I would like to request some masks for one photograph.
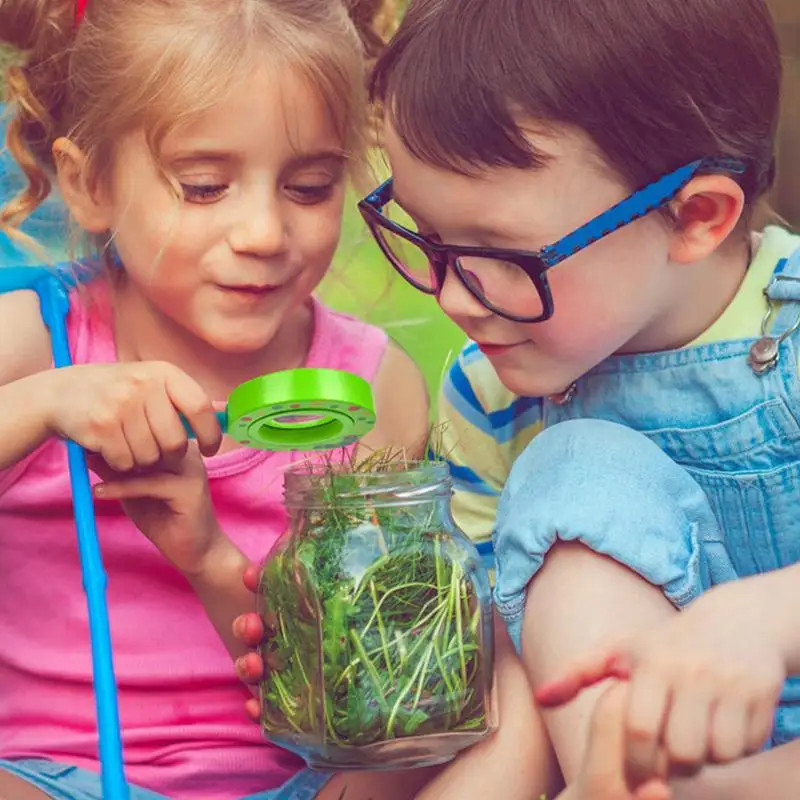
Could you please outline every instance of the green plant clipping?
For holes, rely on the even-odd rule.
[[[487,582],[470,543],[452,531],[446,496],[436,489],[430,466],[407,470],[396,463],[377,472],[322,470],[306,476],[300,507],[293,509],[292,532],[265,563],[259,594],[260,611],[268,635],[261,649],[269,673],[260,690],[265,733],[321,766],[365,768],[439,762],[490,733],[491,633]]]

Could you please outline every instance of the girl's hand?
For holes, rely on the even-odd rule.
[[[236,670],[239,677],[243,682],[249,685],[255,685],[261,680],[265,671],[265,665],[260,655],[255,649],[262,641],[264,637],[264,629],[261,619],[257,613],[252,612],[240,616],[234,620],[233,627],[234,636],[244,645],[255,650],[241,657],[236,660]],[[245,586],[253,593],[257,591],[260,571],[257,565],[251,564],[246,569],[243,578]],[[256,722],[260,722],[260,702],[258,698],[254,697],[247,700],[245,706],[248,715]]]
[[[535,695],[542,706],[556,706],[570,701],[580,690],[611,676],[631,681],[624,717],[624,740],[626,771],[633,784],[666,773],[693,771],[710,762],[727,762],[758,751],[768,737],[786,673],[774,609],[770,607],[759,583],[743,581],[716,587],[667,623],[610,647],[564,673],[564,677],[540,688]]]
[[[201,387],[183,371],[165,362],[139,362],[133,363],[81,365],[53,371],[53,392],[48,404],[46,424],[51,433],[74,441],[88,451],[99,455],[108,467],[120,474],[139,469],[152,469],[165,465],[177,470],[187,450],[188,438],[180,417],[184,415],[195,433],[201,453],[209,457],[218,451],[222,440],[222,433],[211,402]]]
[[[89,465],[103,482],[95,486],[94,493],[99,500],[120,500],[125,512],[140,531],[145,534],[169,561],[190,579],[202,576],[207,567],[213,567],[215,547],[224,541],[224,536],[217,523],[210,496],[206,470],[198,448],[193,444],[180,460],[143,473],[116,473],[99,457],[90,457]]]
[[[662,779],[652,779],[634,789],[629,788],[624,775],[625,723],[625,713],[629,688],[626,684],[617,684],[608,689],[600,698],[593,713],[586,752],[578,778],[556,800],[670,800],[671,794],[667,785]]]

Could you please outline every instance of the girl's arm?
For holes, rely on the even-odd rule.
[[[414,362],[400,349],[392,345],[387,351],[374,383],[377,425],[363,443],[364,448],[405,447],[411,458],[419,456],[426,440],[428,428],[428,400],[424,381]],[[246,587],[243,579],[248,561],[214,522],[214,527],[207,539],[210,543],[202,556],[183,572],[194,589],[215,629],[234,659],[251,652],[247,642],[234,634],[234,619],[254,609],[253,592]],[[152,492],[170,492],[170,488],[161,475],[146,487]],[[176,511],[182,513],[182,500],[178,496],[191,497],[192,493],[181,490],[172,493]],[[187,509],[186,515],[198,520],[208,517],[210,513]],[[117,484],[122,492],[127,484]],[[193,465],[188,461],[187,470]],[[116,498],[121,495],[115,490]]]
[[[41,320],[37,296],[31,292],[15,292],[0,296],[0,470],[8,468],[29,454],[45,441],[50,434],[46,419],[48,411],[58,394],[54,389],[54,380],[58,377],[48,368],[51,362],[48,332]]]
[[[48,421],[58,382],[57,377],[46,372],[41,372],[0,386],[0,471],[9,468],[27,456],[43,443],[52,433]]]

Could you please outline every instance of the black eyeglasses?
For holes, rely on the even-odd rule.
[[[546,273],[551,268],[614,231],[669,203],[688,182],[699,174],[727,174],[741,177],[747,169],[746,163],[735,158],[709,157],[694,161],[640,189],[558,241],[535,252],[509,249],[448,245],[403,226],[386,214],[393,199],[393,185],[391,177],[359,203],[359,210],[382,251],[396,270],[414,287],[430,295],[439,294],[449,268],[477,300],[494,313],[507,319],[520,322],[539,322],[551,318],[555,309]]]

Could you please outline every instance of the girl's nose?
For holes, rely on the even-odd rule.
[[[229,235],[230,246],[237,253],[257,256],[262,258],[272,256],[286,249],[287,229],[278,200],[274,198],[246,199],[242,204],[242,210]]]

